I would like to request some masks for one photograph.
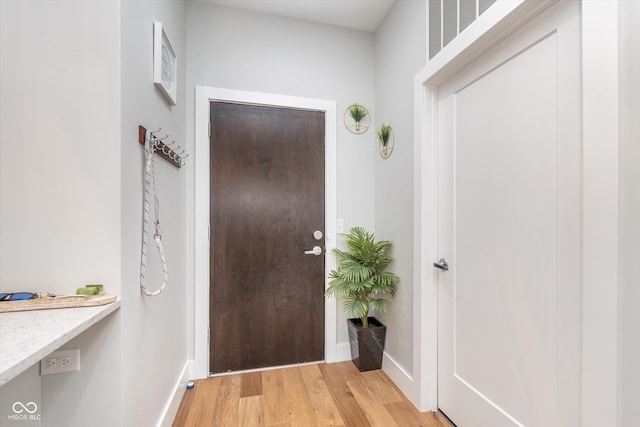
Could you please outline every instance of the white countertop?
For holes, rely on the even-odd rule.
[[[72,339],[120,307],[121,303],[119,299],[112,303],[98,306],[0,313],[0,387],[7,383],[34,364]]]

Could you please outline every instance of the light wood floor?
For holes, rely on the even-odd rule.
[[[194,390],[186,390],[173,426],[178,427],[191,426],[302,427],[320,426],[377,427],[411,426],[416,427],[453,427],[441,413],[420,413],[381,370],[360,373],[351,361],[332,364],[314,364],[257,372],[235,374],[196,381]]]

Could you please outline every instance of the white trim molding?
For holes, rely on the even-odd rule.
[[[620,245],[619,216],[620,212],[619,177],[619,0],[606,1],[582,0],[581,5],[582,76],[575,76],[582,79],[583,207],[582,279],[582,355],[576,363],[581,365],[581,396],[575,397],[580,400],[582,426],[616,425],[619,415],[619,348],[618,344]],[[414,244],[415,313],[414,320],[414,378],[419,384],[416,398],[409,396],[421,411],[437,410],[437,288],[432,266],[437,247],[436,188],[437,184],[436,141],[438,117],[434,105],[440,84],[555,3],[557,1],[519,0],[497,0],[495,5],[478,19],[478,27],[453,41],[417,74],[414,81],[415,126],[414,225],[417,238]]]
[[[178,411],[181,402],[185,392],[187,383],[192,376],[193,360],[187,360],[180,375],[177,380],[172,392],[171,398],[166,403],[158,422],[158,427],[170,427],[172,426]]]
[[[335,101],[207,87],[197,85],[195,103],[195,219],[195,326],[194,353],[195,363],[194,374],[196,378],[205,378],[209,376],[209,204],[210,197],[209,178],[209,141],[208,128],[210,108],[210,101],[216,100],[252,104],[305,109],[325,112],[325,237],[326,253],[331,253],[337,242],[336,222],[337,212],[337,106]],[[337,361],[337,304],[335,299],[329,297],[325,302],[325,361],[330,363]],[[325,257],[325,286],[328,281],[328,273],[336,267],[334,257]]]
[[[434,411],[438,409],[437,398],[437,284],[432,265],[436,258],[437,244],[437,125],[438,121],[436,104],[438,97],[438,86],[464,67],[472,62],[508,36],[557,2],[557,0],[497,0],[492,6],[428,62],[424,69],[417,74],[414,80],[414,160],[414,228],[417,238],[414,242],[414,314],[414,326],[413,385],[408,396],[420,411]]]
[[[619,1],[582,1],[582,71],[583,123],[583,271],[582,324],[582,427],[618,425],[619,401],[618,337],[620,270],[620,219],[619,147],[620,141],[619,118],[620,95],[619,90]]]
[[[559,0],[497,0],[491,6],[431,59],[423,69],[418,73],[417,78],[420,83],[427,83],[431,86],[436,86],[483,54],[502,40],[511,33],[557,2]]]

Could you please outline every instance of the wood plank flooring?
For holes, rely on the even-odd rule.
[[[329,364],[314,364],[257,372],[233,374],[196,381],[194,389],[186,391],[172,427],[212,426],[221,427],[301,427],[324,426],[371,427],[453,427],[441,413],[419,413],[382,370],[359,372],[352,361]]]

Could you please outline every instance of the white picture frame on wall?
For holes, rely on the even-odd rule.
[[[177,86],[177,57],[163,28],[161,22],[154,22],[154,48],[153,52],[154,64],[153,69],[154,83],[165,97],[170,105],[176,106]]]

